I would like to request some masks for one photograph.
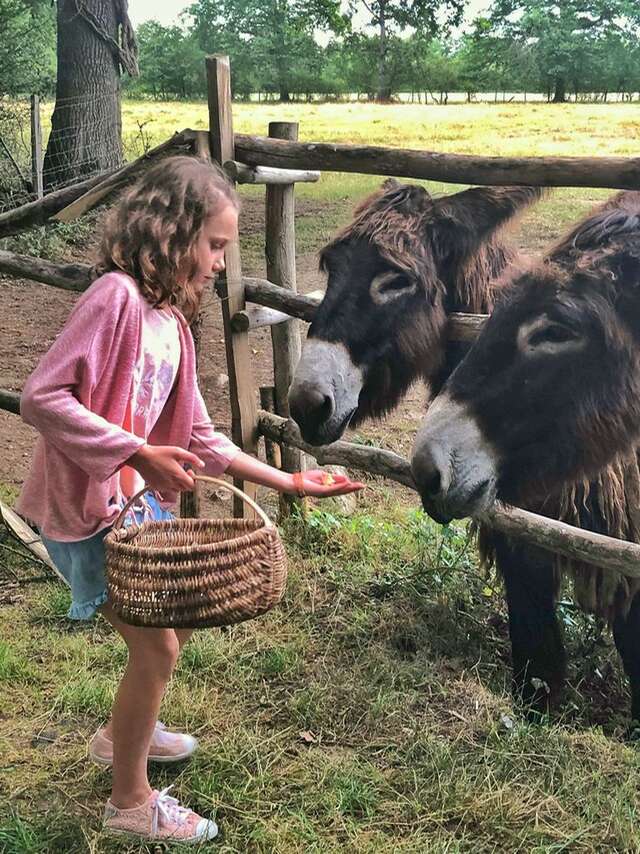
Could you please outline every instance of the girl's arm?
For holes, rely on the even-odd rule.
[[[215,430],[200,392],[196,385],[192,433],[189,451],[193,452],[204,464],[196,466],[196,470],[205,471],[215,477],[225,472],[239,479],[246,480],[283,492],[294,494],[322,497],[349,493],[362,488],[362,484],[353,482],[341,475],[332,475],[319,471],[310,471],[293,475],[270,466],[243,452],[225,436]]]
[[[326,497],[345,494],[357,491],[363,488],[364,484],[351,481],[343,475],[329,475],[325,472],[317,470],[302,472],[295,475],[281,471],[243,452],[239,452],[227,468],[227,473],[237,478],[250,481],[282,492],[319,497]]]
[[[119,364],[114,364],[114,353],[128,353],[136,347],[138,327],[137,306],[128,289],[115,274],[109,274],[85,293],[75,306],[64,327],[25,384],[21,398],[21,414],[24,420],[33,426],[53,445],[89,475],[99,481],[105,481],[133,454],[143,445],[144,441],[89,409],[81,401],[91,399],[94,390],[100,383],[111,389],[111,398],[117,407],[119,398],[128,399],[129,390],[117,382]]]

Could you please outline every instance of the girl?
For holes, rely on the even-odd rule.
[[[93,737],[89,753],[98,762],[113,765],[112,793],[105,809],[104,826],[109,832],[147,839],[195,843],[215,837],[217,825],[182,806],[165,791],[151,790],[147,775],[147,760],[174,761],[190,756],[197,744],[190,735],[168,732],[157,720],[160,703],[180,652],[192,632],[186,630],[139,628],[121,622],[110,607],[105,584],[103,539],[125,501],[146,483],[164,500],[148,499],[137,515],[164,519],[178,492],[195,486],[189,467],[217,476],[222,472],[282,491],[320,497],[348,493],[363,486],[338,476],[331,485],[323,484],[321,471],[292,475],[273,468],[245,454],[213,428],[197,385],[193,340],[187,322],[197,314],[202,294],[224,267],[224,247],[236,238],[239,201],[223,174],[210,164],[183,155],[159,162],[126,194],[108,222],[96,271],[98,278],[77,302],[63,330],[27,382],[21,400],[21,415],[40,432],[31,472],[21,494],[18,511],[38,525],[50,555],[69,582],[72,594],[71,619],[87,619],[99,610],[123,638],[128,648],[128,663],[117,692],[110,722]]]

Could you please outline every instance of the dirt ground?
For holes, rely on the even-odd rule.
[[[55,339],[78,296],[74,293],[28,281],[0,276],[0,388],[19,391],[41,356]],[[204,331],[200,378],[201,388],[216,427],[226,433],[230,433],[230,416],[227,373],[221,312],[217,298],[213,295],[204,302]],[[37,433],[16,415],[0,410],[0,482],[11,490],[19,490],[28,469]],[[401,409],[383,422],[366,428],[366,435],[374,441],[406,455],[411,445],[413,429],[423,410],[424,392],[416,388],[404,402]],[[256,385],[272,384],[273,380],[270,333],[267,327],[250,334]],[[258,238],[264,234],[264,215],[262,202],[249,198],[243,206],[241,230],[241,238]],[[324,287],[324,276],[318,272],[316,254],[302,254],[297,258],[299,291],[307,292]],[[297,215],[313,216],[313,203],[298,200]],[[74,252],[75,260],[89,262],[92,256],[93,246],[89,244],[83,253]],[[264,267],[244,265],[243,272],[247,275],[265,276]]]

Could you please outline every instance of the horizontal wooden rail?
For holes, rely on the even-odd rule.
[[[630,577],[640,577],[640,545],[591,532],[517,508],[509,507],[497,503],[494,508],[481,519],[493,528],[549,551],[625,574]],[[319,449],[304,442],[295,423],[260,409],[258,416],[259,431],[271,440],[294,445],[312,455],[322,464],[339,464],[385,477],[415,489],[408,461],[391,451],[340,441]]]
[[[0,389],[0,409],[16,414],[20,414],[20,394],[18,393],[2,389]]]
[[[320,179],[321,175],[320,171],[282,169],[266,166],[251,166],[235,161],[226,161],[223,165],[224,170],[236,183],[243,184],[272,185],[289,185],[293,183],[316,182]]]
[[[322,299],[321,295],[316,292],[305,295],[292,293],[283,289],[264,279],[244,277],[246,299],[251,302],[268,307],[287,315],[311,322]],[[489,315],[477,315],[462,313],[451,313],[448,320],[448,339],[454,341],[471,341],[476,338]],[[238,318],[238,322],[248,328],[248,320]]]
[[[91,265],[77,263],[59,264],[40,258],[0,250],[0,273],[27,279],[69,290],[81,291],[87,288],[91,282]],[[282,313],[282,321],[292,316],[311,323],[322,296],[316,291],[306,295],[298,294],[278,286],[264,279],[243,276],[246,300]],[[450,340],[472,341],[477,336],[488,316],[457,313],[449,315],[448,336]],[[253,328],[245,312],[239,312],[233,317],[241,329]],[[266,322],[282,322],[270,314]],[[257,322],[256,326],[265,325]]]
[[[242,311],[237,312],[231,319],[231,324],[235,331],[247,331],[266,326],[273,326],[291,319],[296,316],[286,312],[260,305],[254,305]],[[324,291],[316,290],[305,295],[308,299],[313,300],[316,307],[323,298]],[[287,293],[291,293],[290,291],[280,288]]]
[[[245,295],[246,300],[287,314],[309,322],[311,321],[321,301],[319,297],[306,296],[280,287],[265,279],[249,277],[244,277]]]
[[[440,153],[408,149],[315,142],[293,142],[252,135],[235,134],[235,158],[249,166],[269,166],[286,169],[309,169],[360,173],[467,184],[494,185],[522,185],[640,189],[640,158],[608,157],[497,157]]]
[[[496,529],[552,552],[619,572],[631,577],[640,577],[640,545],[587,531],[520,509],[497,504],[482,520]],[[275,442],[288,444],[312,454],[322,465],[335,464],[355,468],[390,479],[409,487],[415,489],[408,461],[391,451],[338,440],[327,447],[315,447],[304,442],[295,423],[263,410],[258,411],[258,427],[261,434]],[[20,393],[0,389],[0,409],[19,415]]]
[[[91,269],[90,265],[78,263],[58,264],[44,259],[6,251],[0,249],[0,274],[6,274],[21,278],[26,278],[38,282],[67,290],[82,291],[89,286],[91,279]]]

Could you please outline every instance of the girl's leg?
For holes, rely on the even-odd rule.
[[[178,656],[192,635],[194,631],[193,629],[177,629],[168,631],[174,631],[177,638],[178,644]],[[102,729],[103,734],[109,739],[113,739],[113,721],[111,717]],[[113,613],[107,614],[104,610],[109,606],[103,606],[100,610],[105,617],[122,636],[122,632],[111,618],[117,619]]]
[[[179,655],[180,645],[176,633],[171,629],[159,629],[136,627],[124,623],[114,614],[109,605],[104,605],[100,611],[124,639],[129,651],[128,663],[117,693],[112,713],[113,761],[113,784],[111,800],[114,806],[123,809],[133,807],[146,801],[152,792],[147,775],[147,756],[161,701]]]
[[[180,653],[182,650],[193,634],[194,630],[192,629],[176,629],[175,633],[178,639]]]

